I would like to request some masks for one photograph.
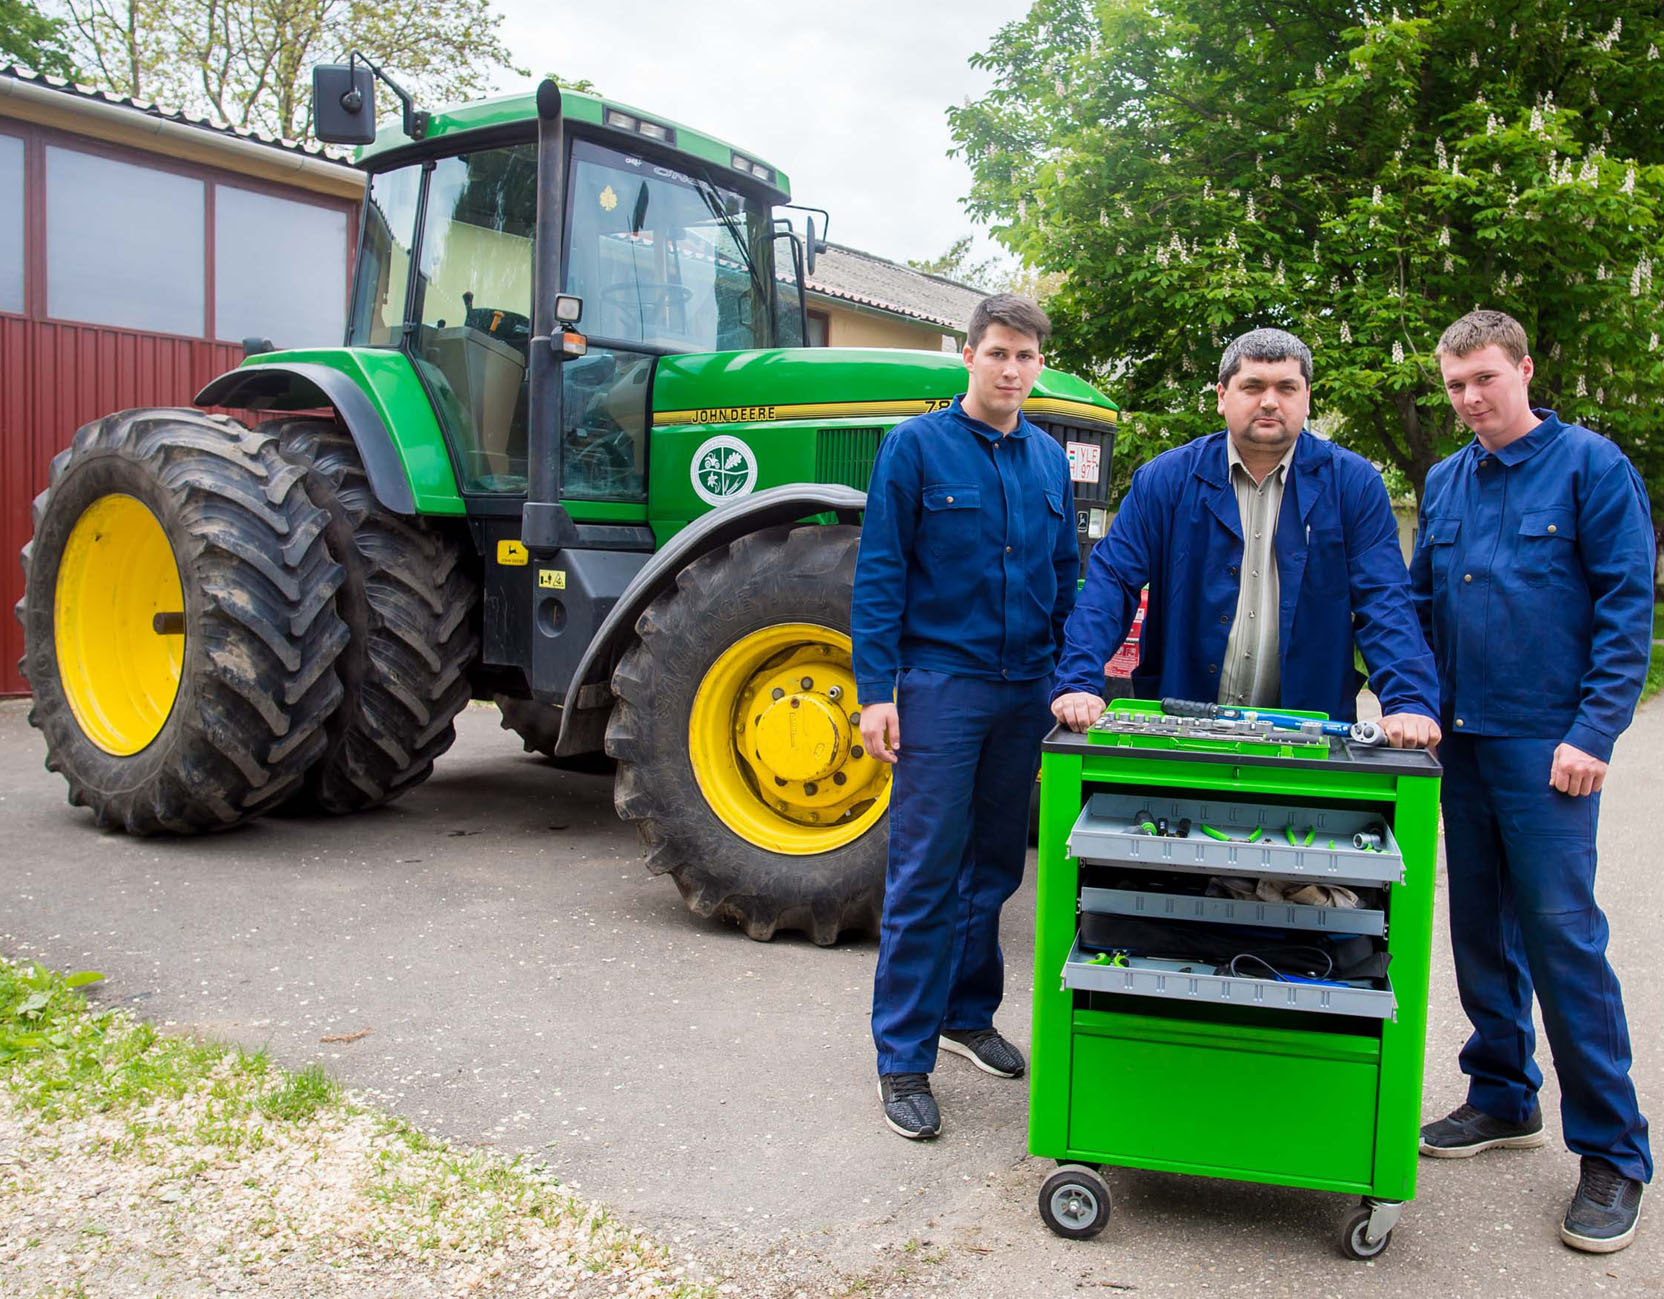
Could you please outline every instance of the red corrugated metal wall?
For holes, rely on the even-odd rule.
[[[50,462],[81,425],[104,414],[137,406],[184,406],[211,379],[242,361],[241,346],[97,326],[40,321],[0,314],[0,572],[5,615],[0,616],[0,694],[25,693],[28,687],[17,667],[23,652],[22,629],[10,611],[23,594],[19,553],[32,534],[31,501],[47,485]]]

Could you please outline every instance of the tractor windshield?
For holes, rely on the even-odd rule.
[[[593,337],[672,352],[746,349],[770,345],[773,319],[770,212],[763,205],[706,179],[581,139],[574,143],[570,179],[566,289],[585,299],[585,329]]]
[[[644,502],[648,383],[654,358],[669,353],[753,348],[795,342],[795,284],[775,286],[773,228],[768,207],[695,171],[685,172],[582,138],[573,140],[568,178],[564,290],[584,299],[582,330],[591,337],[590,356],[563,367],[565,498]],[[524,492],[527,480],[527,361],[531,329],[537,150],[529,142],[460,154],[376,173],[370,179],[348,342],[406,350],[422,376],[457,455],[465,492]]]

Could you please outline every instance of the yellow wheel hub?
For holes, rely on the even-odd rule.
[[[859,732],[859,710],[847,634],[816,624],[793,623],[759,630],[734,643],[710,666],[696,694],[689,723],[689,747],[694,771],[708,804],[730,830],[759,847],[786,854],[811,856],[855,840],[881,819],[889,803],[890,769],[865,753]]]
[[[161,732],[177,695],[185,649],[184,600],[177,565],[168,539],[155,515],[138,499],[121,493],[100,497],[75,523],[59,564],[54,605],[55,635],[59,674],[71,709],[84,733],[104,752],[127,757],[144,749]]]

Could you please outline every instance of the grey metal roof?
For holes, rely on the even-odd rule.
[[[134,110],[149,116],[316,159],[336,162],[344,161],[320,146],[272,137],[244,129],[221,125],[200,117],[193,117],[181,111],[170,111],[150,102],[113,94],[51,75],[36,73],[15,65],[0,66],[0,77],[59,92],[69,97]]]
[[[806,284],[811,293],[934,324],[949,332],[964,333],[973,308],[987,294],[970,286],[830,242],[825,253],[818,254],[814,271]]]

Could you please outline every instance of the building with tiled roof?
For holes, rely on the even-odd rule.
[[[832,346],[894,346],[929,350],[956,349],[962,342],[970,312],[985,294],[970,286],[834,243],[818,256],[807,284],[812,334],[820,334],[813,341]]]

